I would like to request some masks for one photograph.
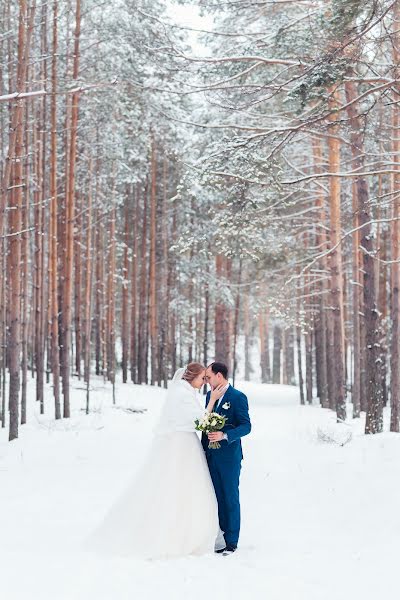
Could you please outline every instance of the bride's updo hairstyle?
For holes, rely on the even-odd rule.
[[[182,377],[182,379],[188,382],[188,383],[192,383],[196,378],[199,374],[205,370],[205,368],[202,364],[195,362],[193,362],[188,364]]]

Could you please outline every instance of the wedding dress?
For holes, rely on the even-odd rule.
[[[179,370],[169,387],[150,450],[140,471],[108,513],[104,521],[91,537],[90,546],[98,552],[116,555],[130,555],[142,558],[169,558],[193,554],[198,555],[213,552],[215,540],[219,531],[217,501],[204,453],[193,422],[204,414],[204,406],[201,402],[199,393],[187,382],[179,378],[184,370]]]

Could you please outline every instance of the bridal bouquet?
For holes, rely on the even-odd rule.
[[[210,413],[206,412],[204,416],[200,419],[196,419],[195,423],[196,427],[196,430],[200,431],[206,434],[213,432],[219,431],[225,426],[226,422],[226,417],[214,412]],[[222,446],[217,442],[209,442],[208,449],[218,449]]]

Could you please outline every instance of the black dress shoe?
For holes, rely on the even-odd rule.
[[[222,547],[224,548],[221,548],[213,551],[216,553],[220,554],[224,552],[225,552],[226,548],[227,547]]]

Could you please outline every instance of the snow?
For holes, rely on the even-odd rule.
[[[117,383],[117,405],[113,407],[111,386],[98,378],[93,380],[92,413],[87,417],[84,412],[85,396],[83,382],[73,381],[73,414],[70,420],[55,422],[52,417],[51,390],[46,388],[46,415],[40,417],[34,398],[34,382],[30,381],[29,424],[21,428],[20,440],[8,444],[5,431],[0,431],[0,573],[0,596],[9,600],[123,600],[163,598],[195,600],[209,596],[225,599],[250,597],[262,600],[344,600],[358,598],[392,597],[397,585],[397,553],[400,528],[398,470],[400,436],[387,433],[376,436],[363,436],[361,420],[336,426],[334,414],[317,406],[300,407],[297,388],[238,382],[236,386],[248,394],[253,425],[252,434],[243,440],[244,456],[241,485],[242,527],[240,546],[236,554],[226,557],[215,555],[166,561],[142,561],[120,558],[108,560],[84,551],[81,544],[138,468],[150,443],[152,427],[163,402],[164,389]],[[340,440],[344,429],[352,432],[352,440],[341,446]],[[326,443],[320,433],[327,432],[328,438],[339,442]]]
[[[199,7],[192,3],[185,3],[175,0],[169,0],[166,4],[167,12],[173,22],[179,27],[188,28],[187,34],[190,42],[190,55],[205,56],[210,54],[211,50],[202,41],[200,31],[213,31],[213,17],[209,14],[202,14]]]

